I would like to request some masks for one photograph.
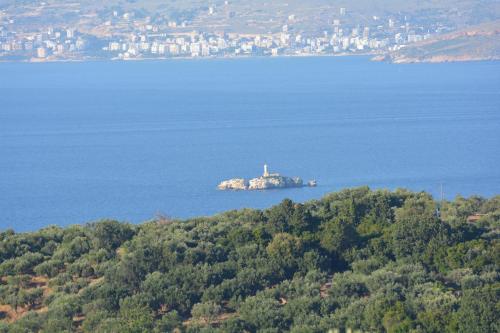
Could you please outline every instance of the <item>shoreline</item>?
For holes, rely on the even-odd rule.
[[[27,228],[0,227],[0,233],[9,231],[13,231],[16,234],[27,234],[37,232],[44,229],[56,228],[61,229],[67,229],[76,226],[84,227],[90,224],[108,220],[112,220],[137,226],[153,222],[157,220],[166,219],[173,221],[183,222],[200,219],[214,218],[227,213],[249,211],[263,211],[280,204],[280,201],[267,205],[238,207],[223,209],[217,209],[213,211],[200,214],[190,215],[174,215],[164,214],[160,209],[156,212],[140,218],[128,217],[120,216],[120,214],[112,216],[94,217],[82,218],[78,221],[63,224],[57,223],[53,223],[26,229]],[[340,193],[365,189],[374,193],[381,192],[395,193],[399,191],[410,193],[425,193],[431,196],[433,200],[438,201],[438,194],[427,190],[414,189],[407,187],[396,187],[392,188],[363,185],[358,186],[352,186],[333,188],[316,197],[311,198],[304,200],[293,201],[304,205],[323,200],[332,195]],[[491,200],[500,195],[500,193],[487,195],[477,193],[465,195],[458,194],[446,196],[443,202],[453,202],[458,196],[466,200],[479,197],[486,200]],[[225,191],[221,191],[235,194],[248,192],[261,193],[268,191],[280,191],[288,189],[300,189],[300,187],[294,188],[258,190],[245,190],[241,191],[235,190]],[[303,186],[305,189],[309,186]]]
[[[399,58],[392,59],[385,54],[371,53],[362,53],[356,54],[340,53],[338,54],[291,54],[271,56],[263,55],[218,56],[200,57],[191,57],[187,56],[175,57],[162,57],[124,58],[93,58],[71,59],[49,59],[51,58],[42,59],[34,58],[22,60],[4,60],[0,59],[0,63],[24,63],[35,64],[58,63],[74,63],[97,62],[141,62],[156,61],[160,62],[167,61],[195,61],[218,60],[260,59],[298,58],[319,58],[330,57],[334,58],[361,57],[366,57],[373,62],[382,62],[396,65],[407,64],[424,64],[461,63],[470,62],[493,61],[500,61],[500,58],[490,57],[463,57],[449,56],[435,57],[427,59],[409,58]]]
[[[271,56],[263,55],[251,56],[253,55],[225,56],[192,57],[188,56],[170,57],[154,57],[132,58],[104,58],[60,59],[52,59],[48,58],[42,59],[34,58],[22,60],[6,60],[0,59],[0,63],[30,63],[34,64],[53,63],[91,62],[131,62],[154,61],[165,61],[188,60],[192,61],[215,60],[255,59],[263,59],[286,58],[305,58],[328,57],[373,57],[377,55],[372,53],[352,54],[340,53],[338,54],[296,54]]]

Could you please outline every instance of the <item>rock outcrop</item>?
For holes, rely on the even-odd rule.
[[[269,173],[267,170],[267,164],[264,167],[264,173],[262,176],[247,180],[243,178],[236,178],[223,181],[218,185],[218,190],[257,190],[276,189],[297,187],[310,186],[316,186],[316,181],[312,180],[305,185],[302,179],[298,177],[290,177],[282,176],[276,173]]]
[[[234,178],[236,179],[232,179],[221,182],[218,186],[219,191],[220,190],[246,190],[248,187],[248,183],[245,179],[241,178]]]
[[[250,190],[256,190],[277,188],[298,187],[303,187],[303,182],[301,178],[295,177],[293,178],[281,176],[269,176],[267,177],[261,177],[255,178],[250,180],[248,188]]]

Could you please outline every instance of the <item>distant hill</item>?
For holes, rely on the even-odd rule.
[[[457,61],[492,60],[500,60],[500,21],[489,23],[471,27],[455,32],[438,36],[409,46],[389,54],[386,58],[395,63],[434,62]]]
[[[424,1],[414,0],[361,0],[357,1],[339,0],[311,0],[307,1],[293,0],[275,0],[271,1],[251,0],[227,0],[227,6],[239,16],[254,18],[268,17],[274,20],[286,19],[292,13],[309,24],[313,25],[322,21],[324,17],[338,12],[341,7],[346,8],[348,16],[352,15],[358,20],[362,19],[369,20],[373,15],[380,16],[394,14],[401,14],[418,17],[426,17],[441,16],[445,10],[447,15],[442,19],[464,26],[500,19],[500,2],[493,0],[428,0]],[[177,14],[187,12],[196,13],[205,12],[208,7],[224,8],[226,0],[109,0],[105,1],[89,0],[74,1],[70,0],[45,0],[46,5],[61,14],[67,6],[77,6],[81,13],[91,10],[103,10],[113,8],[119,8],[123,10],[137,10],[149,15],[164,14]],[[41,1],[27,0],[0,0],[0,9],[28,7],[39,5]]]

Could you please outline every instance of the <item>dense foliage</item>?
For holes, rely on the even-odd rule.
[[[323,332],[349,329],[369,332],[500,332],[500,288],[499,278],[500,256],[499,230],[500,222],[500,195],[489,200],[478,197],[458,198],[451,202],[436,203],[427,193],[371,191],[367,188],[358,188],[328,195],[321,200],[298,204],[288,200],[269,209],[232,211],[212,217],[178,221],[160,219],[139,225],[107,221],[65,228],[49,227],[33,233],[17,233],[6,231],[0,233],[0,332],[216,332]]]

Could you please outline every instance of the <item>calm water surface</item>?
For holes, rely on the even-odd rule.
[[[500,62],[400,65],[371,62],[364,58],[279,58],[265,59],[143,62],[115,62],[31,64],[0,63],[0,229],[32,230],[51,224],[65,225],[107,218],[138,222],[154,217],[158,213],[176,217],[192,217],[245,207],[265,208],[286,198],[304,201],[347,187],[366,185],[376,188],[406,187],[415,190],[426,190],[436,195],[442,182],[446,197],[475,194],[490,196],[500,193]],[[318,181],[319,187],[260,192],[220,192],[215,189],[218,182],[230,177],[252,177],[260,174],[264,161],[275,171]]]

